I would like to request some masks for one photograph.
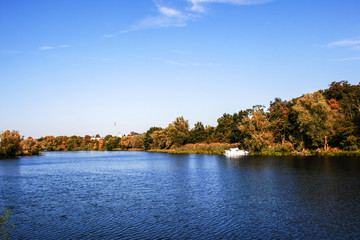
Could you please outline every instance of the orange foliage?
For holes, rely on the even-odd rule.
[[[332,98],[332,99],[329,100],[328,103],[331,110],[337,110],[341,111],[342,109],[339,105],[337,101],[337,100]]]

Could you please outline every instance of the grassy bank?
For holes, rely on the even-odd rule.
[[[360,150],[356,151],[345,151],[337,149],[330,149],[329,151],[325,151],[320,149],[316,150],[309,150],[305,149],[301,151],[298,151],[286,148],[282,146],[273,146],[260,151],[254,151],[249,154],[255,156],[360,156]],[[199,154],[220,155],[224,155],[225,151],[231,148],[239,147],[239,144],[214,143],[210,144],[202,143],[196,144],[187,144],[181,147],[173,149],[152,149],[147,151],[150,152],[166,153],[179,154]],[[241,149],[241,147],[238,148]]]
[[[196,144],[187,144],[181,147],[173,149],[152,149],[147,151],[150,152],[159,152],[164,153],[185,154],[201,154],[218,155],[222,155],[226,152],[224,151],[227,150],[231,148],[234,148],[239,146],[239,144],[215,143],[208,144],[204,143],[198,143]]]
[[[269,151],[265,150],[265,151],[258,152],[254,152],[250,153],[250,155],[257,156],[331,156],[359,156],[360,158],[360,151],[344,151],[340,150],[334,151],[324,151],[314,150],[294,151],[283,152],[275,151]]]

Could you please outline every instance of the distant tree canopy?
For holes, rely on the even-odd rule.
[[[87,135],[83,137],[77,136],[48,136],[37,139],[28,138],[24,141],[17,131],[6,131],[1,135],[0,152],[0,157],[8,157],[23,154],[36,154],[40,151],[108,150],[149,149],[175,149],[186,145],[203,144],[235,144],[242,148],[257,151],[298,151],[323,149],[327,152],[329,148],[355,151],[360,148],[360,85],[352,85],[345,81],[331,83],[328,89],[306,94],[288,101],[284,101],[278,98],[271,102],[268,109],[261,105],[257,105],[250,109],[242,110],[234,114],[224,113],[217,121],[217,126],[206,126],[201,122],[196,122],[191,130],[188,121],[182,117],[177,118],[165,128],[152,127],[144,133],[131,132],[128,136],[118,137],[107,135],[102,139],[98,133],[95,139]]]

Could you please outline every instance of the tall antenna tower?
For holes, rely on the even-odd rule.
[[[117,135],[116,122],[114,122],[114,135],[116,138]]]

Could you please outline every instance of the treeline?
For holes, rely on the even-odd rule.
[[[193,149],[207,148],[206,152],[211,152],[210,146],[217,146],[217,154],[222,149],[234,146],[264,154],[295,153],[307,154],[312,151],[322,152],[335,151],[357,151],[360,146],[360,84],[352,85],[345,81],[331,83],[328,89],[322,90],[287,101],[276,98],[267,110],[261,105],[255,106],[251,109],[242,110],[237,113],[231,114],[226,113],[218,119],[216,127],[205,126],[199,121],[190,130],[189,123],[183,117],[179,117],[165,128],[151,127],[147,132],[142,134],[132,133],[121,138],[108,135],[103,138],[93,138],[88,135],[84,137],[74,136],[61,136],[55,137],[49,136],[38,139],[29,138],[25,140],[20,138],[18,153],[35,154],[42,151],[109,150],[150,150],[155,149],[197,152]],[[2,134],[11,135],[16,133],[8,131]],[[3,154],[3,140],[1,141],[1,154]]]

